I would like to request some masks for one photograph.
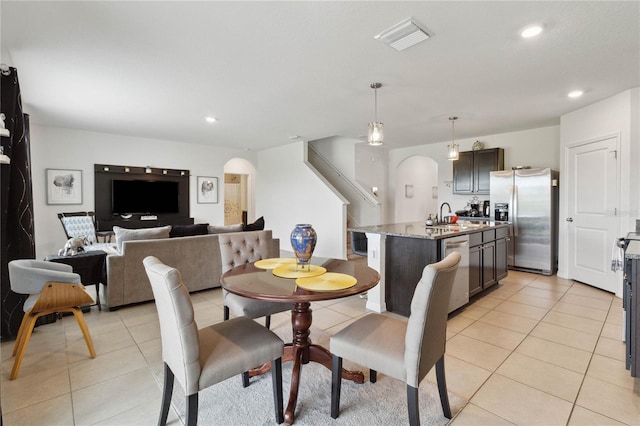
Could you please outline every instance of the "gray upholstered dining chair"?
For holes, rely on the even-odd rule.
[[[339,414],[342,360],[346,358],[354,361],[370,369],[370,382],[375,383],[378,371],[406,383],[409,420],[411,425],[419,425],[418,385],[435,364],[439,392],[444,415],[450,419],[451,415],[446,385],[444,362],[447,320],[449,300],[460,257],[460,253],[452,253],[443,260],[425,267],[421,278],[415,290],[411,303],[411,314],[408,321],[378,314],[369,314],[357,320],[330,338],[330,349],[332,353],[332,390],[331,417],[337,418]]]
[[[264,363],[271,362],[271,369],[276,422],[283,423],[282,369],[281,362],[284,346],[283,341],[272,332],[249,318],[239,317],[198,330],[191,299],[178,270],[164,264],[156,257],[148,256],[143,261],[154,295],[160,323],[164,377],[163,398],[158,425],[166,425],[175,377],[183,388],[186,396],[186,425],[196,425],[198,415],[198,395],[199,391]]]
[[[80,307],[94,303],[93,299],[86,291],[81,282],[80,275],[73,273],[72,267],[68,265],[31,259],[19,259],[9,262],[8,266],[10,286],[12,291],[19,294],[28,294],[29,296],[24,303],[23,309],[25,313],[18,331],[13,350],[15,360],[9,380],[16,379],[34,327],[38,318],[50,314],[68,312],[74,315],[82,332],[91,357],[95,358],[96,354],[84,315]]]
[[[269,243],[265,230],[251,233],[232,233],[219,235],[219,240],[222,268],[222,274],[236,266],[261,260],[269,257]],[[265,326],[270,329],[270,315],[290,310],[294,307],[288,303],[270,302],[250,299],[230,293],[223,289],[224,315],[224,321],[229,319],[230,311],[236,316],[245,316],[253,319],[265,317]]]

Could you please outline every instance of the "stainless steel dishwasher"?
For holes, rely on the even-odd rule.
[[[448,311],[449,313],[455,310],[469,302],[469,239],[468,235],[447,238],[442,240],[442,252],[445,257],[452,252],[456,252],[460,253],[461,257],[451,294]]]

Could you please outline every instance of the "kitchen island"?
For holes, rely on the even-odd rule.
[[[381,279],[379,285],[368,292],[367,309],[379,312],[388,311],[409,317],[411,298],[425,266],[443,259],[451,251],[461,252],[462,259],[457,273],[449,311],[452,311],[467,303],[470,297],[496,284],[507,275],[507,247],[509,235],[509,223],[486,220],[466,221],[458,224],[426,226],[423,222],[402,223],[348,228],[349,231],[366,233],[367,239],[368,265],[380,273]]]

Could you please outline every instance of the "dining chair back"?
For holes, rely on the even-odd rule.
[[[8,265],[10,286],[13,292],[21,294],[30,294],[23,306],[25,314],[20,325],[13,350],[15,360],[9,380],[16,379],[34,327],[38,318],[50,314],[68,312],[74,315],[82,332],[91,357],[95,358],[96,354],[84,315],[80,307],[94,303],[93,299],[86,291],[80,280],[80,275],[73,273],[72,267],[68,265],[31,259],[20,259],[11,261]]]
[[[284,345],[283,341],[272,332],[246,317],[239,317],[198,330],[194,315],[194,311],[190,296],[183,282],[180,272],[176,269],[164,264],[157,257],[149,256],[142,260],[153,291],[160,324],[164,378],[163,398],[159,421],[159,425],[166,425],[172,394],[175,377],[182,387],[186,396],[186,425],[196,425],[198,415],[198,392],[233,376],[271,361],[276,423],[283,423],[282,377],[281,362]]]
[[[419,425],[418,392],[419,384],[435,365],[439,392],[444,415],[450,419],[451,414],[445,380],[444,361],[449,300],[460,258],[460,253],[451,253],[445,259],[425,267],[412,297],[410,317],[406,320],[378,314],[369,314],[357,320],[330,338],[330,349],[332,353],[332,393],[331,416],[336,419],[339,414],[342,360],[346,358],[354,361],[370,369],[370,382],[376,382],[378,371],[406,383],[409,420],[410,425]]]
[[[255,262],[269,257],[269,244],[267,232],[263,231],[248,233],[236,233],[220,234],[218,239],[220,247],[222,269],[223,273],[238,265]],[[265,326],[270,329],[270,315],[291,310],[293,306],[287,303],[270,302],[255,300],[233,294],[223,289],[224,315],[224,320],[228,320],[231,312],[236,316],[245,316],[253,319],[265,317]]]

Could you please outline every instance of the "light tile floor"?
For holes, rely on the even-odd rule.
[[[553,277],[510,271],[509,276],[496,287],[456,313],[448,322],[446,366],[448,390],[469,401],[450,423],[455,425],[552,424],[587,425],[640,425],[640,379],[632,379],[624,365],[624,344],[622,340],[622,301],[606,292],[575,282]],[[80,331],[72,316],[37,328],[31,341],[17,381],[8,380],[13,361],[11,354],[13,342],[3,342],[1,346],[1,401],[5,425],[156,425],[161,391],[150,371],[162,363],[156,305],[147,303],[110,312],[93,309],[86,316],[98,356],[90,359]],[[314,304],[314,326],[332,334],[365,313],[365,300],[356,297]],[[199,327],[222,321],[221,290],[217,289],[192,295]],[[288,314],[278,314],[272,318],[274,326],[289,322]],[[169,419],[171,424],[180,424],[173,411]],[[433,370],[426,379],[435,382]],[[329,417],[318,424],[332,423]]]

